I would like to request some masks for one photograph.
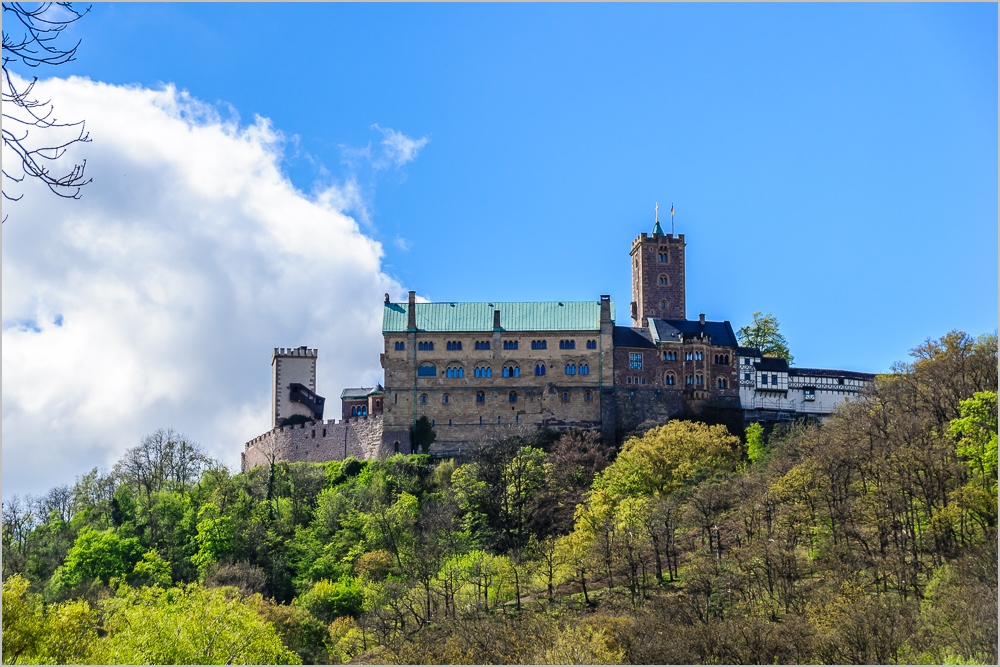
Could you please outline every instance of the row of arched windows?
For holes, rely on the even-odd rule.
[[[352,406],[351,411],[351,416],[364,416],[368,415],[368,410],[367,406]]]
[[[492,368],[488,366],[486,367],[476,367],[473,375],[477,378],[487,378],[492,377]]]
[[[589,364],[582,362],[579,365],[572,363],[567,364],[565,370],[565,375],[575,375],[578,373],[581,375],[589,375]]]
[[[456,366],[458,367],[448,367],[446,373],[446,377],[451,378],[460,378],[464,377],[464,367]]]
[[[729,360],[729,354],[716,354],[714,363],[722,365],[729,365],[730,361]]]
[[[363,406],[352,408],[352,416],[367,414],[367,408]],[[485,404],[486,394],[482,391],[476,392],[476,404]],[[508,395],[508,403],[516,403],[518,399],[518,395],[516,391],[510,391]],[[451,395],[446,393],[442,395],[442,404],[451,405]],[[562,396],[563,402],[569,402],[571,395],[569,391],[563,391]],[[420,397],[420,403],[425,406],[428,402],[428,395],[424,392]],[[590,402],[593,397],[592,391],[588,390],[584,394],[584,400]]]

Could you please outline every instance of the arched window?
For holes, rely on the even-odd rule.
[[[575,364],[571,363],[570,363],[566,365],[565,374],[568,375],[575,375],[576,373],[576,368]]]
[[[685,375],[685,385],[693,385],[693,376],[689,375]]]
[[[482,370],[479,366],[474,369],[474,377],[478,378],[481,377]]]
[[[450,402],[450,398],[449,394],[444,394],[442,398],[442,402],[445,404],[449,404]]]
[[[432,377],[436,376],[436,365],[426,362],[421,364],[418,368],[418,373],[417,373],[419,377]]]
[[[546,375],[546,368],[544,363],[540,363],[535,365],[535,375],[537,376]]]
[[[486,367],[485,370],[485,377],[489,377],[488,378],[492,377],[492,368],[490,367]]]
[[[662,309],[666,309],[667,306],[666,301],[661,301],[660,304],[660,308]]]
[[[356,416],[357,414],[357,407],[355,406],[354,405],[351,409],[351,416]]]
[[[427,394],[422,394],[420,398],[421,405],[422,404],[426,404],[427,402]]]
[[[665,274],[660,274],[658,278],[658,284],[661,286],[668,286],[669,284],[669,277]]]
[[[579,374],[584,375],[590,374],[589,373],[589,365],[585,363],[581,363],[579,366]]]
[[[719,377],[717,381],[717,386],[721,389],[725,389],[727,385],[727,383],[726,378],[722,377]]]
[[[704,384],[703,381],[703,376],[699,374],[697,374],[695,380],[695,384],[700,386]]]
[[[592,394],[589,390],[585,392],[585,401],[589,402],[590,401],[592,400]]]
[[[563,402],[568,402],[569,400],[569,392],[565,392],[565,390],[562,395],[562,398]]]
[[[476,397],[476,402],[481,404],[486,402],[485,401],[485,393],[482,391],[478,391]]]
[[[509,394],[509,402],[512,403],[516,403],[517,401],[517,393],[513,391],[512,390]]]
[[[509,375],[509,371],[508,367],[503,367],[502,374],[503,377],[508,377]]]
[[[664,384],[667,385],[674,385],[675,383],[675,377],[673,373],[667,373],[665,376],[664,380]]]

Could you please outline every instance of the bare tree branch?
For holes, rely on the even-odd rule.
[[[54,116],[54,108],[50,101],[41,101],[32,96],[37,76],[20,91],[11,76],[10,65],[21,64],[32,68],[44,65],[57,66],[73,61],[80,42],[67,49],[57,45],[56,41],[67,27],[87,14],[92,7],[79,11],[68,2],[40,3],[34,8],[15,2],[2,4],[5,26],[13,24],[22,30],[23,34],[15,35],[4,29],[2,50],[3,90],[2,95],[3,147],[12,151],[20,164],[21,174],[8,169],[6,163],[2,171],[4,180],[3,197],[11,201],[18,201],[24,195],[9,192],[8,184],[23,182],[26,176],[40,180],[57,196],[78,199],[82,188],[93,180],[85,176],[86,159],[63,174],[54,174],[48,165],[63,157],[69,147],[77,143],[91,142],[85,128],[85,121],[63,122]],[[45,138],[37,140],[39,132]]]

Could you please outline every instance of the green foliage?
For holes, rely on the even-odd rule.
[[[296,414],[283,419],[278,423],[278,427],[301,425],[313,420],[304,415]]]
[[[961,418],[950,421],[950,430],[957,440],[957,452],[968,464],[983,486],[995,494],[997,486],[998,458],[998,403],[997,392],[975,392],[973,397],[960,402],[959,406]]]
[[[746,427],[746,437],[747,457],[751,463],[755,463],[766,452],[766,445],[763,426],[759,423],[755,422]]]
[[[794,358],[789,351],[787,341],[779,330],[779,324],[776,317],[771,313],[764,314],[759,311],[753,313],[753,320],[751,324],[740,328],[737,332],[737,337],[741,345],[760,349],[761,353],[766,356],[783,358],[791,364]]]
[[[672,421],[639,437],[634,437],[625,442],[615,462],[598,475],[592,487],[596,490],[606,490],[614,497],[649,495],[670,495],[697,478],[711,471],[731,468],[737,458],[740,446],[739,439],[731,435],[722,424],[710,426],[698,422]]]
[[[302,664],[297,655],[284,647],[273,625],[263,620],[257,612],[260,596],[245,599],[228,589],[205,589],[195,583],[183,587],[164,589],[157,587],[135,589],[124,587],[113,597],[103,602],[104,626],[109,635],[99,645],[99,659],[107,664]]]
[[[297,602],[315,616],[327,623],[340,616],[356,616],[361,610],[364,602],[363,589],[354,578],[345,575],[337,581],[322,580],[313,585],[311,589],[298,598]]]
[[[133,537],[122,538],[112,529],[100,531],[89,528],[83,528],[78,535],[74,545],[67,554],[65,562],[54,577],[64,586],[70,588],[77,586],[82,582],[96,579],[107,586],[113,577],[123,578],[131,573],[142,556],[144,551],[138,539]]]
[[[29,582],[20,575],[14,575],[4,580],[2,594],[2,611],[3,623],[2,644],[3,660],[5,664],[61,664],[90,662],[97,642],[97,616],[88,603],[82,600],[65,602],[44,607],[40,596],[29,592]]]
[[[199,572],[203,575],[209,565],[218,561],[232,552],[235,533],[235,527],[231,516],[219,516],[219,509],[212,503],[207,503],[199,510],[196,541],[198,545],[198,550],[191,560],[199,568]]]
[[[963,664],[996,662],[996,340],[952,332],[915,350],[913,363],[900,365],[826,422],[778,430],[765,440],[758,424],[746,428],[746,466],[740,442],[722,427],[676,420],[625,442],[618,455],[594,433],[523,433],[494,440],[456,460],[436,462],[423,454],[317,464],[280,462],[239,474],[207,464],[193,478],[183,462],[151,438],[119,469],[129,473],[118,480],[94,472],[34,503],[4,502],[3,650],[6,662],[296,662],[745,664],[914,661]]]
[[[165,585],[169,586],[172,582],[170,563],[163,558],[155,549],[149,549],[136,564],[129,582],[133,585]]]
[[[411,429],[410,438],[411,444],[415,451],[427,453],[431,444],[435,441],[436,435],[429,419],[425,416],[421,416],[415,423]]]

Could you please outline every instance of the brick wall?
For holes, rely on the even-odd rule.
[[[684,235],[651,237],[644,233],[634,240],[631,251],[632,271],[632,301],[635,305],[634,326],[646,326],[648,317],[666,319],[686,319],[685,270],[685,246]],[[661,276],[665,279],[667,284],[661,284]],[[661,254],[667,261],[660,262]]]

